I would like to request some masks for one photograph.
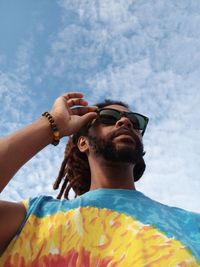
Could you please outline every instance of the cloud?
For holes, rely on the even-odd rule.
[[[91,5],[85,2],[81,3],[76,1],[72,2],[68,1],[59,1],[60,5],[64,7],[63,18],[63,26],[54,38],[53,40],[50,54],[46,58],[46,73],[51,73],[57,77],[60,77],[65,74],[70,78],[76,75],[84,81],[84,80],[105,69],[112,64],[117,64],[121,61],[121,65],[126,62],[132,52],[132,44],[129,38],[139,26],[137,19],[134,15],[129,12],[127,14],[127,4],[123,5],[120,1],[120,5],[116,7],[114,2],[109,3],[109,10],[113,12],[111,17],[109,13],[106,13],[108,3],[101,2],[98,7],[92,0]],[[120,17],[115,13],[124,11],[123,18]],[[136,47],[137,45],[134,39],[135,45]]]
[[[11,74],[7,73],[0,72],[0,97],[1,111],[0,124],[1,130],[1,134],[9,132],[15,130],[23,124],[26,120],[26,119],[30,118],[30,114],[23,112],[26,110],[27,106],[31,107],[31,100],[30,100],[28,92],[26,92],[26,87],[21,83],[17,77]]]
[[[16,52],[16,68],[14,72],[15,72],[16,76],[18,76],[21,82],[25,82],[30,79],[31,75],[31,61],[33,50],[33,41],[32,39],[28,39],[26,40],[22,40]]]

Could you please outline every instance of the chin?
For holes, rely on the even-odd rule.
[[[135,140],[129,136],[120,136],[116,138],[115,141],[117,143],[127,143],[132,144],[130,143],[135,144]]]
[[[135,143],[129,140],[127,140],[127,142],[122,141],[124,142],[117,142],[115,145],[116,149],[122,148],[122,147],[131,149],[135,149]]]

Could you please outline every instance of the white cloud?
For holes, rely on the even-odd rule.
[[[31,39],[27,40],[23,40],[18,48],[18,49],[16,52],[16,66],[15,73],[18,78],[19,76],[20,81],[23,82],[21,81],[25,82],[30,79],[31,73],[31,69],[30,62],[32,54],[33,46],[33,40]]]
[[[152,71],[148,60],[140,60],[142,61],[131,63],[133,64],[128,64],[122,67],[110,67],[105,71],[98,73],[94,77],[87,81],[90,88],[93,88],[93,93],[91,97],[95,102],[101,100],[99,99],[105,96],[109,98],[120,99],[130,104],[136,102],[141,99],[144,93],[146,82]]]
[[[30,118],[30,113],[24,113],[25,109],[29,107],[31,108],[31,101],[29,97],[29,93],[27,91],[26,93],[26,88],[19,80],[16,76],[11,74],[0,72],[0,97],[1,111],[0,124],[1,130],[1,134],[15,130],[16,130],[16,128],[21,126],[27,118]]]
[[[119,3],[103,1],[98,5],[93,1],[89,2],[69,1],[59,1],[60,5],[65,8],[66,13],[63,16],[63,27],[54,38],[52,45],[51,52],[46,59],[46,73],[52,73],[56,76],[61,77],[65,72],[67,76],[69,72],[77,73],[80,77],[84,79],[93,74],[113,63],[122,65],[128,61],[133,60],[133,49],[139,50],[135,39],[130,42],[129,36],[134,35],[134,32],[140,28],[137,19],[127,8],[127,2],[125,5],[121,2]],[[72,20],[70,24],[69,22],[70,11],[75,16],[76,20]]]
[[[52,45],[52,51],[50,55],[46,59],[46,73],[50,72],[56,76],[61,77],[67,70],[75,75],[74,71],[79,71],[88,69],[93,68],[97,66],[97,58],[93,55],[97,54],[94,48],[88,50],[87,43],[85,43],[81,46],[78,45],[82,39],[89,37],[90,33],[88,30],[78,26],[72,25],[64,28],[58,35]],[[88,46],[92,41],[93,40],[88,40]],[[67,41],[67,46],[66,44]]]

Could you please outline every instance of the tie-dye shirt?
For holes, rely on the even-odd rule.
[[[10,243],[0,260],[0,266],[12,267],[23,266],[37,266],[104,267],[134,267],[146,267],[165,266],[169,267],[180,266],[200,266],[200,215],[177,208],[167,206],[159,203],[147,197],[142,193],[138,191],[121,189],[97,189],[86,193],[72,200],[58,200],[48,196],[42,196],[31,199],[25,203],[27,210],[27,214],[23,224],[19,230],[16,236]]]

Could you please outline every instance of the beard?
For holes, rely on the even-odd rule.
[[[143,157],[144,153],[144,149],[142,141],[139,139],[137,135],[132,133],[132,136],[134,140],[134,144],[133,146],[133,142],[129,143],[126,143],[126,146],[118,146],[114,143],[113,142],[113,138],[117,135],[112,133],[108,135],[106,139],[98,138],[89,134],[88,133],[89,143],[90,145],[97,156],[101,156],[106,160],[113,162],[119,162],[137,164]]]

